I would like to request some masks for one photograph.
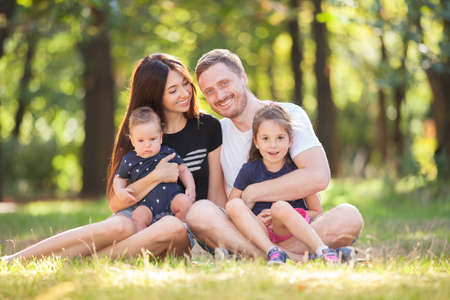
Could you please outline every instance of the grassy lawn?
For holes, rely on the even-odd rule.
[[[334,181],[323,195],[325,209],[344,202],[352,203],[360,209],[366,223],[363,233],[355,246],[360,250],[359,257],[368,260],[352,265],[326,266],[318,262],[299,264],[290,263],[276,268],[267,267],[264,261],[214,261],[210,256],[196,256],[191,259],[169,259],[154,264],[144,257],[114,261],[99,258],[65,260],[54,258],[26,263],[0,264],[0,299],[58,299],[63,298],[94,299],[163,299],[316,299],[333,298],[358,299],[450,299],[450,265],[448,240],[450,235],[450,184],[435,184],[423,183],[419,178],[410,178],[395,182],[387,180],[345,181]],[[95,203],[76,201],[38,202],[20,206],[13,212],[0,213],[0,245],[2,254],[9,254],[51,234],[76,226],[101,220],[110,214],[103,199]]]

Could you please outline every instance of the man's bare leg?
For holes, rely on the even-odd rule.
[[[215,204],[208,200],[199,200],[194,203],[186,216],[186,220],[190,228],[199,239],[213,249],[219,247],[225,248],[235,253],[241,253],[253,257],[264,257],[265,253],[259,249],[244,237],[236,228],[229,218]]]
[[[226,205],[226,211],[233,223],[236,227],[246,238],[260,249],[265,253],[267,253],[269,249],[275,246],[269,238],[265,225],[259,220],[247,206],[242,199],[236,198],[235,199],[229,200]]]
[[[177,218],[173,216],[166,216],[143,230],[116,244],[103,249],[97,254],[101,255],[105,255],[113,258],[117,258],[123,256],[132,257],[141,253],[142,249],[150,251],[155,256],[160,256],[168,253],[172,253],[176,255],[181,255],[188,251],[189,243],[187,232],[182,222]]]

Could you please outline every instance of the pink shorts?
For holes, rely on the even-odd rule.
[[[274,243],[279,243],[292,237],[292,235],[291,234],[282,236],[277,235],[273,230],[271,226],[270,225],[267,229],[269,236],[270,240]],[[301,208],[295,208],[296,211],[305,219],[307,223],[310,223],[310,219],[305,210]]]

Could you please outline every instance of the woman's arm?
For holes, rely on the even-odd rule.
[[[321,194],[318,193],[305,197],[306,203],[308,208],[307,213],[311,220],[312,219],[316,217],[323,212],[323,211],[320,200],[320,195]]]
[[[136,203],[141,200],[152,190],[160,183],[165,182],[176,182],[178,178],[179,172],[177,163],[170,163],[169,160],[174,159],[175,153],[167,156],[160,161],[153,171],[152,171],[146,176],[131,184],[127,187],[132,193],[136,200],[135,204]],[[108,199],[108,203],[111,209],[114,213],[130,206],[129,202],[125,199],[122,199],[118,194],[113,191],[112,195],[109,195]]]
[[[179,166],[178,164],[179,172],[179,176],[181,181],[185,187],[185,193],[188,198],[192,201],[192,203],[196,200],[195,182],[191,172],[189,170],[185,164],[180,164]]]
[[[227,197],[225,191],[224,180],[221,166],[220,161],[220,157],[221,145],[219,147],[212,151],[208,154],[209,177],[208,192],[208,199],[215,203],[217,205],[224,208],[227,201]]]

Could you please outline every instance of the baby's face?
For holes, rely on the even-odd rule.
[[[138,156],[142,158],[147,158],[156,155],[160,151],[162,140],[162,131],[160,126],[157,122],[149,122],[138,124],[131,128],[130,133],[130,138],[132,145],[133,145]]]

